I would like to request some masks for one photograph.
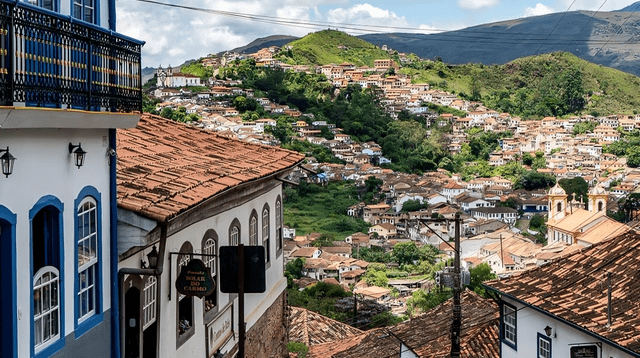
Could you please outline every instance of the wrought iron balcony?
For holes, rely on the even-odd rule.
[[[69,108],[96,111],[134,112],[141,111],[142,103],[141,80],[141,42],[90,24],[21,2],[0,0],[0,105],[9,106],[18,105],[53,108]]]

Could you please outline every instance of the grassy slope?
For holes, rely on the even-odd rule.
[[[471,93],[472,78],[476,78],[482,96],[486,97],[495,91],[507,90],[512,96],[518,88],[538,88],[542,83],[544,78],[550,76],[552,78],[564,70],[573,66],[582,69],[584,86],[587,92],[591,91],[596,95],[591,98],[585,109],[585,113],[595,110],[602,114],[616,114],[623,113],[630,114],[640,107],[640,98],[636,94],[640,84],[640,78],[618,70],[590,63],[568,53],[553,53],[517,59],[505,65],[486,66],[477,64],[470,64],[455,66],[449,66],[440,62],[425,62],[418,69],[406,67],[400,71],[413,77],[413,82],[425,82],[434,84],[436,88],[443,88],[458,93],[463,92],[467,94]]]
[[[294,56],[292,63],[310,65],[324,65],[332,63],[339,64],[343,62],[349,62],[358,66],[365,65],[372,66],[375,59],[384,59],[389,58],[388,53],[365,41],[336,30],[322,30],[308,35],[298,40],[292,42],[288,44],[293,47],[292,51]],[[350,49],[344,50],[337,47],[339,45],[347,46]]]

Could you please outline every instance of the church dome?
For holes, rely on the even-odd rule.
[[[589,194],[594,195],[606,195],[607,193],[605,189],[601,186],[599,185],[595,185],[589,192]]]
[[[565,190],[556,183],[556,185],[550,189],[549,194],[550,195],[566,195],[566,194]]]

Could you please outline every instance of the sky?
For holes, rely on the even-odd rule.
[[[142,67],[179,65],[190,59],[194,59],[245,45],[257,38],[273,35],[303,36],[309,33],[328,28],[338,29],[354,35],[381,32],[407,32],[430,33],[434,31],[453,30],[481,24],[560,12],[579,10],[604,11],[619,10],[638,0],[407,0],[373,0],[361,1],[337,0],[152,0],[161,3],[211,10],[207,12],[167,6],[132,0],[116,0],[117,18],[117,32],[146,42],[142,51]],[[248,20],[242,16],[248,14],[263,20],[284,19],[293,26]],[[235,13],[239,16],[229,16],[229,12]]]

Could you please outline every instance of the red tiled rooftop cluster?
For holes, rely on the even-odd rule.
[[[279,148],[248,143],[223,137],[210,132],[148,114],[144,114],[136,128],[117,131],[117,162],[118,206],[158,221],[163,221],[231,187],[257,179],[296,165],[304,158],[303,154]]]
[[[640,300],[640,279],[640,232],[629,232],[614,238],[606,240],[587,249],[576,252],[552,263],[528,270],[503,280],[486,282],[486,285],[498,291],[533,305],[563,319],[567,320],[636,352],[640,352]],[[607,309],[607,273],[612,275],[612,325],[608,328]]]

